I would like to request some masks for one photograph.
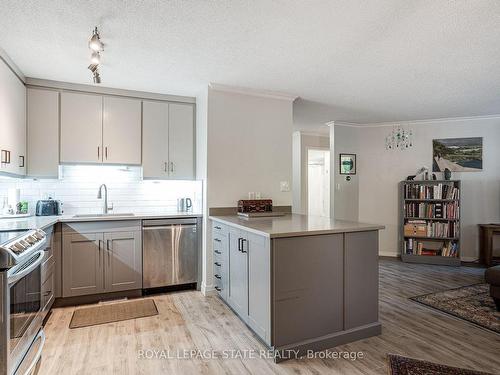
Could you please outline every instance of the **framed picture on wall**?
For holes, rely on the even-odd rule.
[[[345,154],[341,153],[340,155],[339,153],[339,170],[341,175],[355,175],[356,173],[356,154]]]

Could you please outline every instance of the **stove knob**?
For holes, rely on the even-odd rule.
[[[36,238],[32,236],[29,236],[24,239],[28,242],[28,243],[32,245],[36,243],[37,241],[37,239]]]

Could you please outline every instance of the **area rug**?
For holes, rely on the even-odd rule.
[[[494,301],[489,294],[489,284],[476,284],[474,285],[466,286],[445,291],[412,297],[410,299],[462,319],[473,323],[481,327],[500,334],[500,313],[496,309]]]
[[[158,311],[154,300],[150,299],[139,299],[118,303],[104,304],[92,307],[80,308],[74,311],[69,327],[70,328],[78,328],[126,320],[158,315]]]
[[[447,366],[430,362],[414,359],[392,354],[388,354],[389,370],[389,375],[492,375],[492,374],[484,372],[454,367]]]

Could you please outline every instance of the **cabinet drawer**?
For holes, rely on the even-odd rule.
[[[50,309],[55,299],[55,274],[52,267],[52,272],[48,275],[46,279],[42,284],[41,288],[41,292],[42,312],[48,312]]]
[[[219,238],[217,237],[223,236],[227,237],[227,234],[228,230],[227,226],[218,222],[213,222],[212,226],[212,230],[213,238]]]

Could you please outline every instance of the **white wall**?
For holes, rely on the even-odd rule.
[[[206,188],[205,213],[207,217],[209,208],[236,207],[238,200],[247,198],[249,192],[261,192],[263,198],[273,198],[273,205],[290,206],[292,202],[292,100],[280,99],[254,94],[246,94],[209,88],[207,98],[207,112],[206,131],[207,137],[206,160]],[[207,294],[213,291],[213,263],[210,224],[207,223],[204,243],[202,293]],[[280,192],[280,181],[288,181],[291,191]],[[200,112],[204,109],[197,98],[198,110]],[[198,119],[204,116],[199,114]]]
[[[500,222],[500,117],[419,121],[402,124],[412,128],[414,132],[414,147],[407,151],[385,151],[385,138],[392,128],[392,124],[356,128],[358,132],[358,157],[357,161],[359,189],[359,221],[384,224],[387,228],[380,233],[380,253],[385,255],[398,253],[398,182],[415,173],[423,164],[432,168],[432,140],[440,138],[483,137],[483,171],[476,172],[453,173],[452,178],[462,180],[462,241],[461,248],[463,260],[473,260],[478,258],[478,233],[477,224],[481,223]],[[336,126],[336,146],[351,139],[349,135],[340,136],[345,129]],[[442,174],[438,172],[438,178],[442,178]],[[357,195],[353,193],[353,199]]]
[[[329,137],[322,134],[311,134],[298,131],[293,132],[293,212],[296,213],[307,214],[308,210],[308,156],[308,150],[311,148],[320,148],[329,149],[330,142]]]
[[[354,221],[358,221],[359,217],[359,184],[360,172],[358,168],[359,164],[359,145],[358,147],[359,128],[351,126],[344,126],[336,124],[332,127],[334,132],[334,152],[332,169],[334,177],[334,186],[331,187],[331,198],[334,202],[334,215],[335,219]],[[350,175],[350,180],[348,181],[345,175],[340,175],[339,160],[340,153],[357,154],[356,165],[356,175]]]
[[[272,198],[274,206],[292,205],[292,101],[209,89],[208,103],[207,194],[208,207],[236,207],[238,200],[247,198],[247,192],[261,192],[263,198]],[[280,192],[280,181],[287,181],[291,187],[289,192]]]

